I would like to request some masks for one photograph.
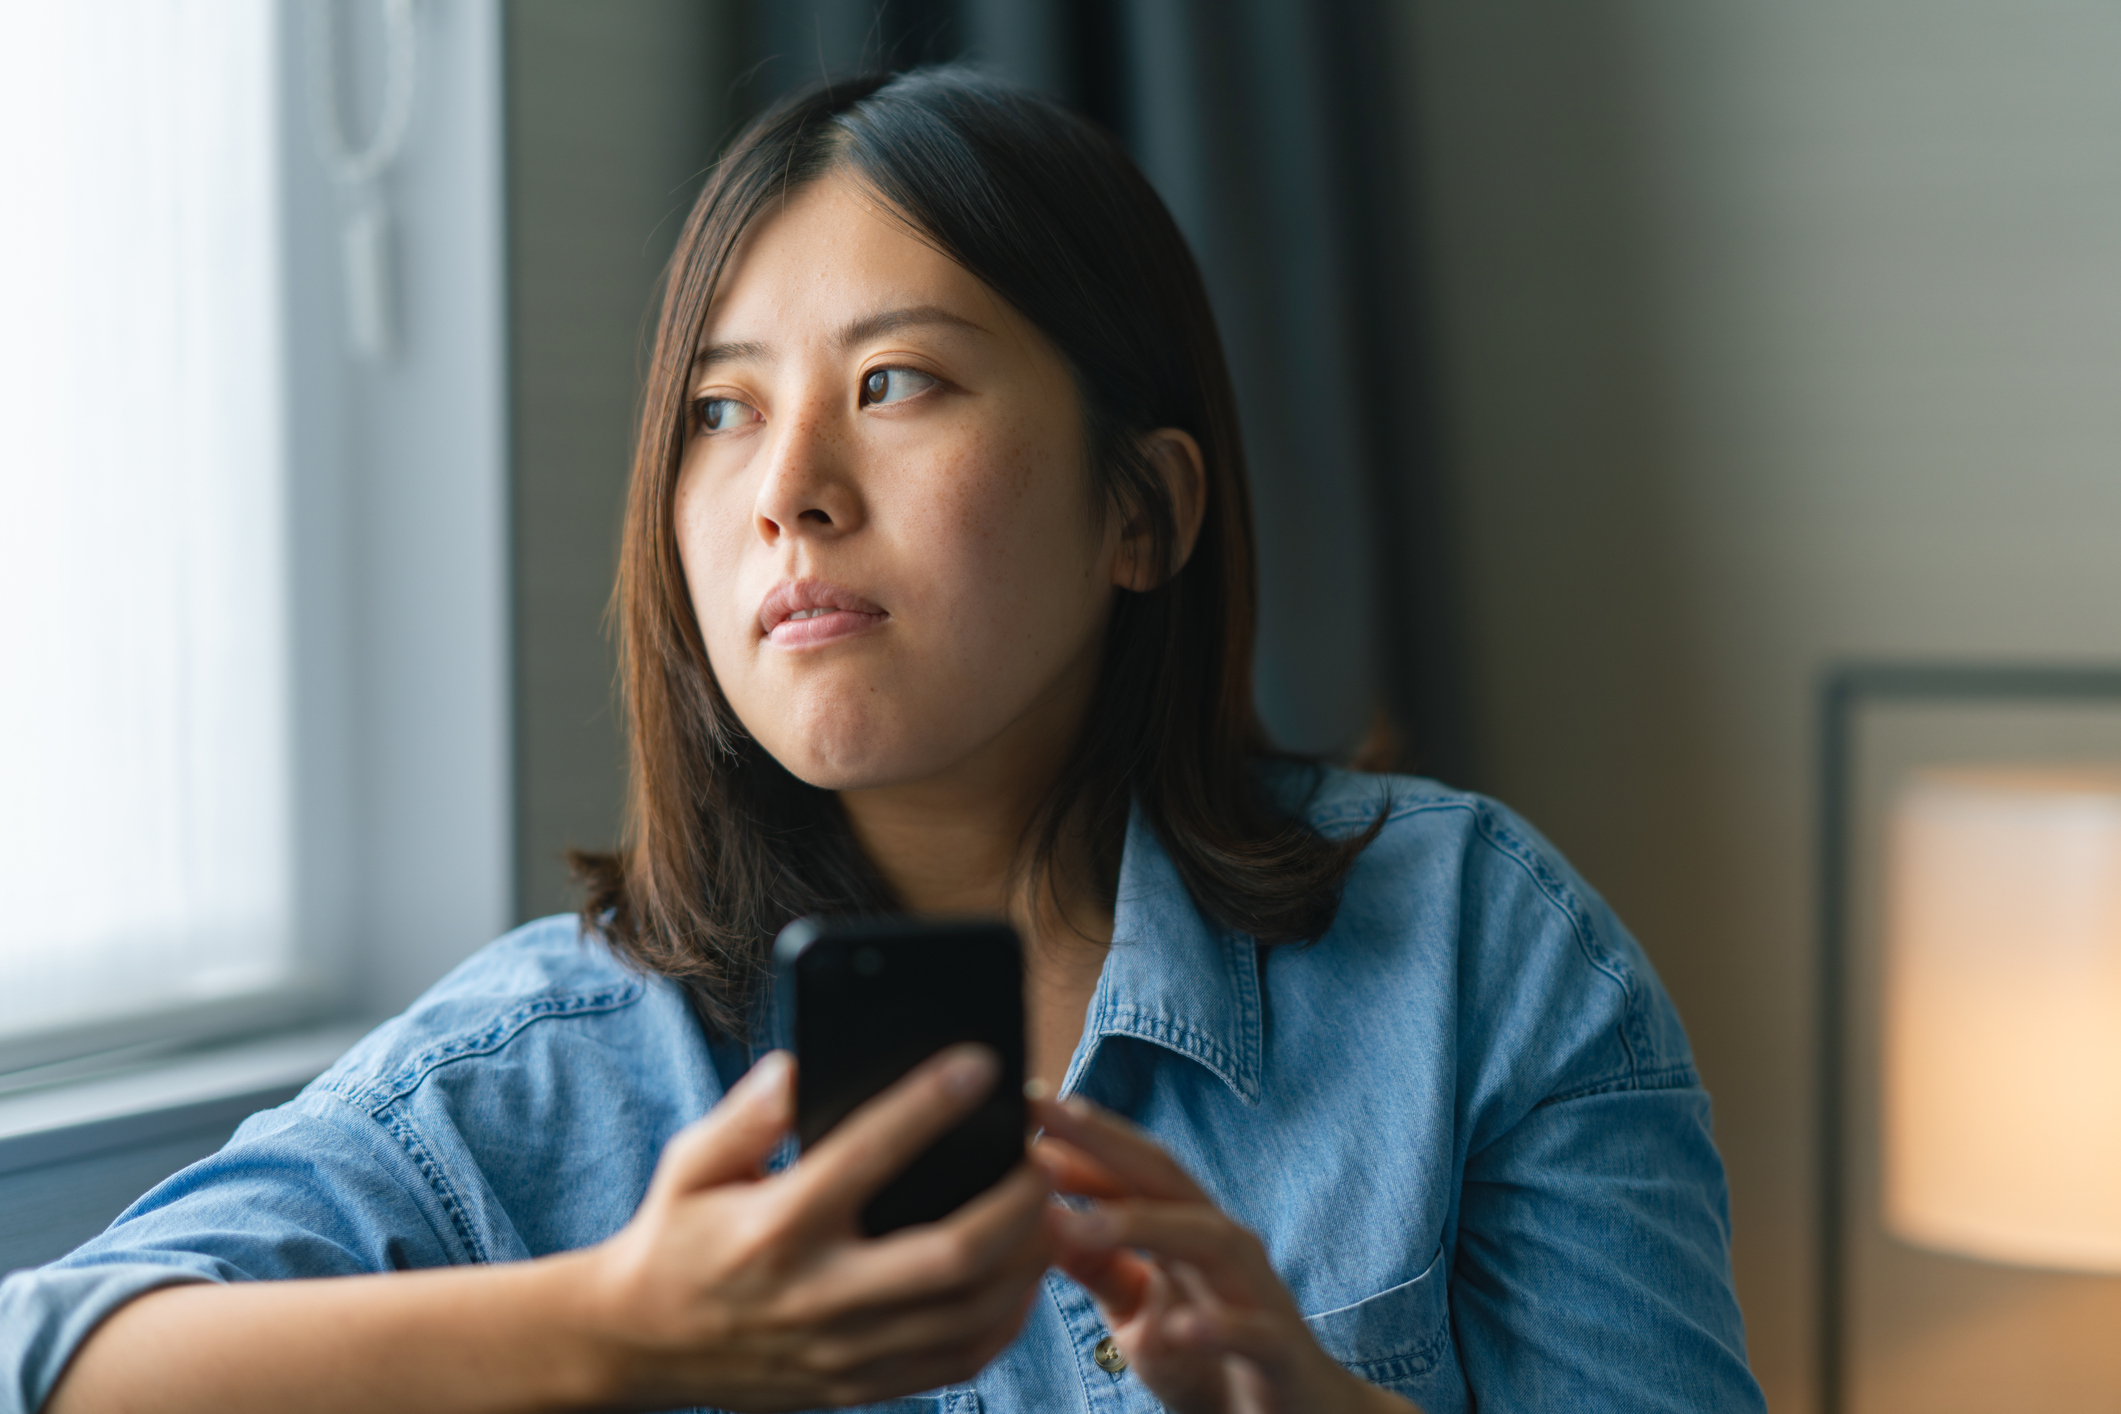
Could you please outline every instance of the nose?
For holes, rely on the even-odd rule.
[[[784,537],[839,538],[859,527],[864,508],[848,462],[848,440],[830,417],[806,412],[783,419],[766,450],[766,463],[754,502],[754,529],[768,545],[778,544]]]

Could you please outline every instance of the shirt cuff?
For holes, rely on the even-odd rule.
[[[119,1306],[149,1291],[167,1286],[220,1280],[210,1258],[172,1252],[166,1260],[140,1260],[136,1253],[120,1264],[64,1264],[16,1272],[0,1282],[0,1414],[37,1414],[78,1347]]]

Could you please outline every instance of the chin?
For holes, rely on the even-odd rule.
[[[832,685],[836,690],[780,694],[773,700],[745,704],[754,710],[737,712],[759,744],[795,777],[821,790],[844,791],[889,787],[923,779],[945,770],[963,752],[966,739],[953,733],[922,730],[919,724],[938,715],[924,693],[910,700],[866,682]],[[768,726],[767,731],[751,727],[754,720]]]
[[[876,783],[873,771],[867,768],[867,763],[851,762],[808,751],[775,751],[769,746],[769,751],[782,766],[804,783],[824,790],[839,791],[858,789]]]
[[[910,742],[890,730],[854,730],[796,736],[784,735],[778,740],[761,737],[760,742],[786,770],[809,785],[832,791],[864,790],[901,785],[935,776],[949,765],[953,753],[939,750],[934,742]]]
[[[842,791],[892,784],[908,777],[907,752],[900,749],[894,731],[861,712],[838,711],[799,715],[779,732],[753,734],[783,767],[805,783],[825,790]]]

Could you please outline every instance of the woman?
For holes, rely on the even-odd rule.
[[[583,918],[534,923],[472,959],[287,1106],[249,1120],[223,1152],[166,1182],[75,1255],[0,1287],[9,1400],[23,1409],[474,1409],[593,1408],[1300,1411],[1758,1408],[1728,1274],[1724,1184],[1683,1035],[1646,962],[1609,913],[1534,834],[1493,804],[1419,782],[1318,771],[1268,754],[1249,701],[1253,559],[1234,404],[1200,280],[1167,213],[1111,140],[1053,106],[956,71],[820,86],[759,119],[715,171],[674,256],[643,414],[620,585],[634,801],[628,850],[581,861],[593,887]],[[763,949],[793,915],[878,908],[1008,915],[1026,938],[1030,1064],[1044,1136],[1014,1175],[943,1222],[864,1241],[853,1217],[874,1189],[994,1083],[991,1056],[946,1052],[789,1163],[790,1063],[769,1052]]]

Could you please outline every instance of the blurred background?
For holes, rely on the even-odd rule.
[[[560,851],[615,839],[623,787],[606,612],[656,277],[719,145],[763,103],[822,72],[964,58],[1075,105],[1119,133],[1172,208],[1206,271],[1243,404],[1262,546],[1261,707],[1287,745],[1340,754],[1382,713],[1412,768],[1501,797],[1546,832],[1639,935],[1688,1022],[1731,1176],[1736,1270],[1755,1365],[1775,1410],[1818,1410],[1819,683],[1844,661],[2121,663],[2121,11],[2085,0],[1806,0],[1702,6],[1651,0],[356,0],[0,9],[0,119],[14,234],[0,238],[0,289],[38,339],[8,339],[0,407],[28,438],[0,461],[0,575],[11,564],[4,853],[14,898],[95,901],[29,909],[0,947],[0,1060],[48,1090],[94,1057],[394,1008],[501,928],[573,905]],[[1985,1287],[1873,1334],[1852,1408],[2121,1408],[2121,1320],[2113,1277],[2076,1276],[2068,1320],[1983,1345],[2026,1290]],[[122,684],[97,676],[143,603],[186,648]],[[7,1084],[0,1082],[0,1210],[64,1187],[57,1148],[9,1161]],[[209,1141],[219,1118],[139,1161],[120,1185]],[[228,507],[185,540],[182,507]]]

